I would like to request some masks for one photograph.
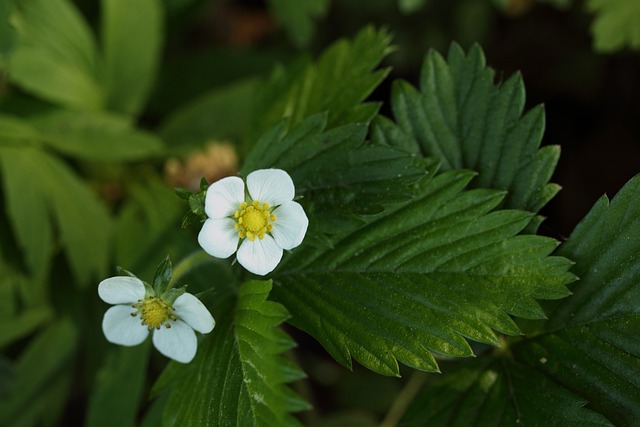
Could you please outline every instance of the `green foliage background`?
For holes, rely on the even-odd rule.
[[[565,1],[412,1],[272,0],[263,4],[201,0],[0,0],[0,348],[0,425],[174,426],[567,425],[632,425],[640,416],[640,344],[637,335],[640,306],[640,182],[637,159],[639,97],[637,3],[631,0],[573,2]],[[277,167],[289,172],[311,223],[306,238],[267,278],[256,278],[227,261],[198,257],[198,221],[181,230],[188,207],[173,193],[170,164],[204,152],[212,141],[221,142],[240,163],[218,173],[246,175],[255,169]],[[107,344],[99,327],[106,305],[97,298],[96,284],[121,266],[148,281],[167,253],[180,268],[180,259],[206,260],[179,279],[201,297],[218,322],[213,332],[200,338],[197,356],[190,365],[168,362],[147,342],[131,349]],[[187,180],[198,182],[204,172],[184,170]],[[206,163],[219,164],[223,155],[217,152]],[[569,160],[559,162],[561,144]],[[595,196],[607,190],[616,197]]]

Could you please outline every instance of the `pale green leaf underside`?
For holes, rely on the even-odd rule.
[[[15,83],[44,99],[74,108],[93,110],[101,108],[104,103],[104,91],[98,78],[99,58],[95,40],[90,29],[76,8],[67,0],[32,0],[27,2],[21,2],[14,18],[14,22],[20,36],[19,44],[12,57],[10,78]]]
[[[289,316],[282,305],[266,300],[271,288],[271,283],[266,281],[251,281],[243,284],[240,289],[237,302],[229,300],[219,306],[222,311],[213,313],[218,323],[213,332],[202,341],[195,359],[188,365],[171,365],[164,373],[156,387],[161,388],[170,383],[173,388],[165,409],[164,426],[188,426],[192,427],[216,425],[233,426],[296,426],[301,424],[289,413],[310,408],[308,404],[285,385],[290,382],[301,378],[305,375],[291,362],[280,355],[295,345],[292,339],[277,327]]]
[[[560,255],[569,257],[576,262],[573,270],[581,279],[572,286],[573,295],[554,307],[543,333],[524,342],[514,348],[518,357],[556,382],[589,402],[589,408],[601,413],[618,425],[633,425],[640,417],[640,341],[638,333],[640,329],[640,191],[640,176],[635,176],[610,203],[606,197],[600,199],[559,250]]]
[[[458,45],[453,44],[446,60],[436,52],[430,52],[424,60],[419,91],[404,81],[394,81],[391,106],[398,128],[382,117],[374,127],[374,135],[381,137],[390,132],[403,133],[407,150],[441,159],[443,170],[468,168],[480,173],[473,187],[494,188],[508,191],[503,203],[504,207],[520,209],[536,212],[560,190],[557,185],[548,183],[559,157],[559,147],[539,147],[544,130],[544,113],[542,107],[536,107],[523,115],[525,92],[521,76],[517,74],[498,85],[494,84],[494,71],[486,66],[482,49],[476,45],[466,54]]]
[[[593,35],[593,42],[595,50],[602,52],[612,52],[628,47],[636,50],[640,48],[640,2],[633,0],[589,0],[587,3],[587,9],[595,14],[594,20],[591,27],[591,31]]]
[[[516,426],[611,426],[610,422],[600,415],[585,408],[586,401],[568,391],[529,367],[506,359],[486,357],[467,364],[462,368],[452,372],[447,372],[434,384],[429,385],[416,397],[399,425],[408,427],[422,425],[435,426],[483,427]]]
[[[542,318],[544,314],[535,299],[556,299],[568,295],[564,285],[574,277],[568,273],[569,261],[563,258],[546,256],[557,247],[554,240],[538,236],[516,236],[530,221],[532,215],[521,211],[492,211],[502,200],[503,192],[483,189],[462,191],[475,174],[468,171],[451,171],[432,177],[424,178],[414,199],[388,208],[364,226],[342,236],[331,249],[307,247],[297,249],[274,274],[274,297],[286,305],[293,317],[291,322],[314,336],[342,365],[351,366],[351,357],[378,373],[398,375],[397,361],[422,370],[433,371],[438,369],[432,353],[468,357],[472,352],[465,338],[496,345],[498,341],[494,331],[514,335],[520,332],[509,315],[527,318]]]
[[[102,36],[104,48],[106,103],[108,108],[126,114],[137,114],[143,107],[154,81],[162,45],[163,23],[163,3],[159,0],[137,0],[133,2],[126,0],[102,0],[101,4],[102,18]]]
[[[56,158],[40,150],[30,147],[4,146],[0,145],[0,162],[2,169],[7,210],[19,243],[25,254],[28,266],[39,278],[47,274],[52,248],[53,231],[52,216],[60,233],[60,238],[73,272],[80,283],[85,283],[90,279],[102,276],[106,269],[111,221],[105,207],[99,200],[78,178],[67,166]]]

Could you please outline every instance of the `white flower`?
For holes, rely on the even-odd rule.
[[[265,169],[252,172],[246,178],[248,193],[246,197],[244,182],[239,177],[227,177],[212,184],[207,190],[205,201],[205,212],[209,218],[205,222],[198,236],[199,243],[206,252],[217,258],[226,258],[237,252],[237,260],[241,265],[254,274],[265,275],[274,270],[282,258],[283,250],[291,250],[302,242],[308,226],[308,219],[301,205],[293,201],[295,190],[292,179],[285,171],[278,169]]]
[[[168,304],[160,297],[147,295],[144,283],[135,277],[119,276],[103,280],[98,287],[98,292],[101,299],[114,306],[108,309],[103,318],[102,326],[105,336],[109,342],[125,346],[134,346],[143,342],[152,330],[154,346],[164,355],[181,363],[189,363],[196,354],[197,340],[194,330],[204,334],[211,332],[215,324],[213,317],[199,299],[189,293],[181,294],[172,304]]]

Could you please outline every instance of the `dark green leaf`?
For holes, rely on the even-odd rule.
[[[429,174],[421,181],[415,199],[390,206],[363,226],[341,236],[330,249],[307,247],[295,249],[274,273],[274,297],[285,305],[293,316],[291,322],[312,335],[342,364],[350,367],[352,357],[365,366],[377,372],[389,375],[398,375],[397,361],[422,370],[436,371],[438,367],[432,353],[469,357],[472,353],[466,339],[498,346],[498,339],[493,331],[516,336],[520,331],[509,315],[525,318],[544,318],[544,313],[535,299],[557,299],[569,294],[564,285],[575,278],[567,271],[571,263],[567,259],[547,256],[557,247],[553,239],[537,236],[515,236],[529,223],[532,214],[513,210],[491,212],[502,200],[505,193],[486,189],[463,191],[475,174],[468,171],[450,171],[434,176]]]
[[[390,39],[388,32],[367,27],[358,33],[353,41],[340,40],[328,48],[315,64],[298,63],[296,67],[292,67],[287,70],[278,69],[258,94],[255,106],[256,118],[253,135],[260,135],[287,116],[292,126],[315,114],[328,111],[328,127],[333,127],[348,123],[369,121],[377,111],[377,104],[361,104],[380,83],[386,75],[388,70],[373,71],[390,51],[389,45]]]
[[[0,69],[4,67],[3,60],[14,50],[16,39],[16,34],[14,28],[9,23],[9,18],[14,7],[14,0],[4,0],[0,2]]]
[[[163,38],[163,7],[160,0],[137,0],[133,2],[126,0],[102,0],[102,37],[104,52],[106,83],[106,103],[108,108],[125,114],[137,115],[143,107],[148,96],[156,75]]]
[[[437,426],[481,427],[490,426],[611,426],[610,422],[600,415],[584,408],[585,401],[529,367],[501,357],[486,357],[466,364],[452,372],[447,372],[433,384],[428,384],[411,404],[400,426],[416,426],[420,425]]]
[[[560,189],[556,184],[547,184],[558,161],[559,147],[539,148],[544,129],[544,111],[540,105],[523,115],[525,94],[521,76],[517,74],[498,85],[494,84],[494,71],[486,66],[482,49],[474,45],[466,55],[458,45],[453,44],[446,60],[436,52],[430,52],[423,62],[420,92],[404,81],[395,81],[392,92],[392,108],[399,130],[394,130],[388,122],[378,122],[373,131],[374,135],[392,132],[402,133],[406,145],[410,145],[409,138],[414,141],[409,150],[442,159],[443,170],[467,168],[477,171],[479,175],[473,187],[494,188],[508,191],[502,206],[536,212]]]
[[[384,141],[373,145],[364,141],[368,127],[361,123],[346,125],[323,131],[327,124],[327,114],[318,114],[310,117],[289,130],[286,120],[275,126],[258,141],[246,158],[241,173],[247,174],[256,169],[274,167],[286,170],[293,177],[297,193],[304,198],[300,200],[311,216],[323,219],[311,224],[309,232],[312,238],[322,240],[321,234],[336,235],[346,228],[363,223],[364,217],[382,212],[385,206],[410,197],[413,193],[413,184],[421,177],[436,170],[436,164],[417,157]]]
[[[164,123],[160,132],[167,144],[172,150],[179,151],[181,147],[191,148],[201,146],[207,142],[226,139],[241,140],[246,136],[247,124],[250,120],[250,115],[257,88],[257,82],[252,79],[229,84],[223,88],[214,89],[175,111]]]
[[[549,319],[540,333],[515,346],[513,350],[517,357],[555,382],[589,402],[588,407],[604,415],[616,425],[633,425],[640,417],[640,343],[638,332],[640,325],[639,306],[640,292],[640,176],[635,176],[610,203],[606,197],[600,199],[559,250],[560,255],[569,257],[575,261],[574,271],[581,279],[570,288],[574,294],[559,304],[551,306]]]
[[[216,425],[235,426],[296,426],[301,424],[289,413],[310,408],[308,404],[285,385],[300,378],[304,375],[293,363],[281,356],[281,352],[291,349],[296,343],[278,327],[289,315],[282,305],[266,300],[272,285],[267,281],[249,281],[241,286],[237,301],[228,299],[219,305],[220,310],[213,313],[218,323],[214,331],[203,340],[194,361],[187,365],[171,364],[156,384],[156,390],[173,386],[165,409],[164,424],[168,426],[188,426],[192,427]]]

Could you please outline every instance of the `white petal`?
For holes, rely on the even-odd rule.
[[[240,204],[245,201],[244,188],[244,183],[240,177],[227,177],[213,183],[207,190],[205,198],[205,212],[209,218],[218,219],[232,216],[239,207]]]
[[[211,332],[215,325],[215,320],[202,302],[195,296],[189,293],[185,293],[176,299],[173,305],[175,309],[175,314],[178,318],[187,323],[190,327],[203,334]]]
[[[295,190],[293,182],[291,178],[285,171],[278,169],[264,169],[252,172],[247,177],[247,185],[249,193],[253,200],[257,200],[262,203],[267,203],[273,207],[292,200],[295,195]]]
[[[245,239],[238,250],[237,257],[239,263],[250,272],[259,275],[265,275],[274,270],[282,258],[283,250],[270,235],[266,235],[262,240],[257,238],[253,241]]]
[[[286,250],[296,247],[302,242],[306,233],[309,221],[301,205],[296,202],[287,202],[275,209],[273,213],[276,217],[276,221],[272,222],[273,228],[271,232],[277,244]]]
[[[102,300],[110,304],[121,304],[134,303],[145,297],[145,288],[143,282],[135,277],[125,276],[118,276],[114,277],[108,278],[99,283],[98,290],[99,295]]]
[[[238,232],[234,228],[235,221],[230,218],[224,218],[222,219],[207,219],[204,224],[198,236],[198,241],[200,245],[206,252],[215,257],[220,258],[227,258],[233,254],[237,249],[239,238]]]
[[[153,335],[153,342],[155,347],[165,356],[182,363],[187,363],[191,361],[196,354],[197,346],[197,339],[193,330],[190,326],[179,320],[170,322],[171,326],[169,329],[163,326],[158,330],[154,330]]]
[[[143,342],[148,334],[148,330],[146,326],[142,325],[140,316],[132,317],[131,313],[137,310],[133,308],[125,305],[117,305],[108,309],[104,316],[102,324],[103,333],[109,342],[125,346],[134,346]]]

